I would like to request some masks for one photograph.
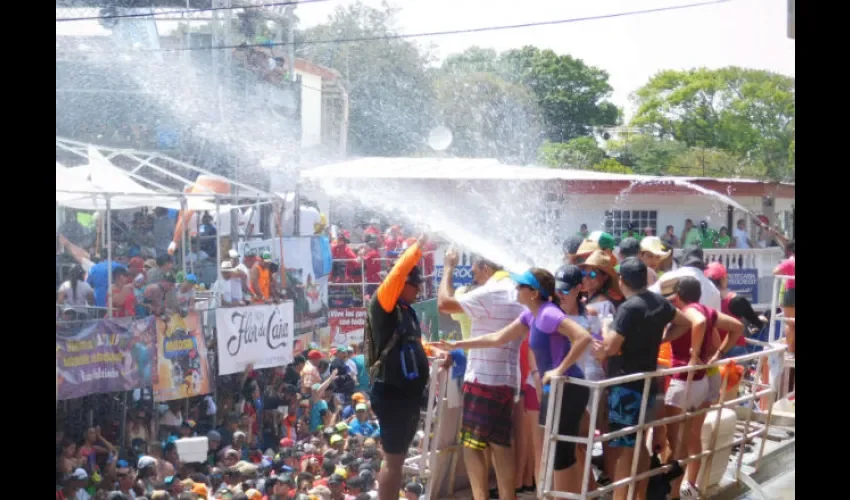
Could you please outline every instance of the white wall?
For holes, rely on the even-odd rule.
[[[307,148],[321,145],[322,116],[322,80],[321,76],[306,73],[299,71],[295,72],[301,76],[302,89],[301,87],[301,121],[302,131],[301,148]]]
[[[661,234],[667,225],[673,225],[678,235],[683,228],[685,219],[690,218],[696,223],[707,218],[711,227],[717,229],[726,224],[727,206],[722,202],[702,196],[678,194],[657,194],[629,194],[619,199],[613,195],[575,194],[567,195],[561,207],[561,228],[567,235],[578,231],[581,223],[586,223],[591,231],[604,228],[605,214],[606,210],[658,210],[658,230]],[[736,201],[757,213],[761,213],[761,197],[736,197]],[[746,214],[736,211],[733,219],[741,218]]]

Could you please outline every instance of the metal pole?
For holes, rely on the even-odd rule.
[[[642,426],[637,432],[631,467],[631,477],[636,477],[641,451],[646,447],[643,441],[644,433],[644,429]],[[647,407],[650,390],[650,384],[655,380],[652,378],[646,378],[644,382],[643,393],[639,415],[639,420],[638,425],[643,425],[645,421]],[[628,488],[628,500],[633,500],[635,491],[636,482],[631,482]]]
[[[181,256],[182,262],[181,267],[185,277],[187,270],[186,266],[187,254],[186,256],[187,239],[186,235],[190,225],[190,214],[188,210],[186,198],[181,198],[181,209],[183,213],[184,217],[186,217],[186,222],[182,228],[181,241]]]
[[[120,441],[118,445],[119,455],[120,456],[125,444],[126,438],[126,431],[127,409],[127,399],[128,391],[125,391],[122,396],[122,417],[120,423]]]
[[[592,454],[594,446],[594,440],[599,407],[602,390],[599,386],[593,386],[592,401],[589,430],[587,438],[587,450],[583,467],[581,496],[585,499],[588,492],[590,475],[592,472]]]
[[[113,318],[113,311],[112,282],[112,247],[111,224],[111,197],[106,195],[106,217],[105,226],[106,230],[107,252],[107,308],[108,306],[107,315],[109,318]]]
[[[216,258],[217,280],[222,280],[221,271],[221,262],[223,261],[221,249],[221,230],[220,207],[220,200],[217,196],[215,200],[216,220],[217,227],[216,234]]]

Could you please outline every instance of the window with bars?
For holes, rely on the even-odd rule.
[[[653,229],[653,234],[658,235],[658,228],[657,224],[658,218],[658,210],[609,210],[605,212],[605,231],[613,235],[618,242],[624,232],[626,232],[631,222],[635,230],[642,234],[645,228],[650,227]]]

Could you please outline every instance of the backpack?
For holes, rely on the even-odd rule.
[[[368,371],[369,377],[372,382],[377,377],[383,367],[383,363],[386,357],[393,348],[399,343],[400,339],[398,328],[403,319],[401,309],[396,305],[394,312],[395,322],[392,335],[384,348],[379,351],[379,346],[375,344],[372,328],[372,318],[371,309],[367,314],[366,322],[364,330],[364,350],[365,364]]]

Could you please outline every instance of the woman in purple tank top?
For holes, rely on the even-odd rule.
[[[549,384],[552,379],[563,376],[584,379],[584,374],[578,363],[584,352],[593,342],[589,332],[575,321],[569,318],[561,308],[556,291],[556,278],[546,269],[532,268],[524,273],[510,276],[517,284],[517,301],[527,308],[519,317],[502,330],[473,339],[453,342],[442,341],[436,346],[450,351],[457,348],[469,349],[498,347],[529,334],[529,347],[533,353],[538,370],[542,373],[543,394],[539,395],[541,403],[539,425],[545,425],[548,406]],[[558,435],[578,436],[581,420],[589,399],[589,389],[581,385],[568,383],[564,385],[558,429]],[[582,467],[577,465],[575,443],[557,442],[554,463],[554,490],[580,493]]]

